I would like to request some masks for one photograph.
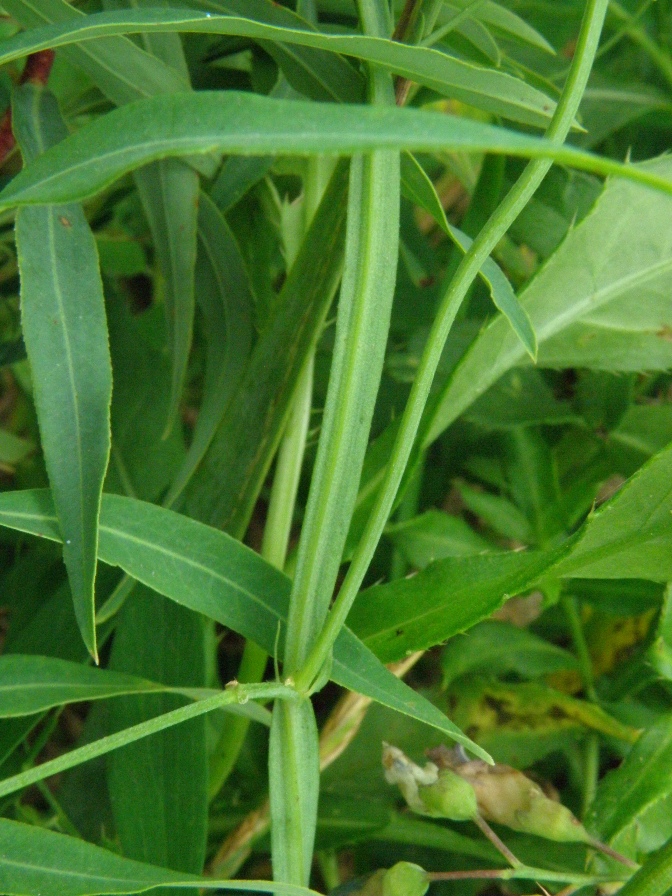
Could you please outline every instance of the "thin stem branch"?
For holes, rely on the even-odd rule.
[[[514,855],[479,813],[474,817],[474,821],[481,831],[493,845],[506,859],[513,868],[519,868],[523,867],[523,863]]]

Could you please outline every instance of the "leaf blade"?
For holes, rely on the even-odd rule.
[[[26,209],[17,215],[16,234],[21,275],[22,326],[28,354],[34,375],[35,399],[45,459],[64,540],[64,559],[70,580],[75,611],[84,642],[92,656],[97,656],[94,615],[94,584],[97,560],[98,520],[103,484],[110,452],[110,415],[112,376],[103,293],[95,242],[81,208],[75,205]],[[53,96],[28,83],[16,91],[13,109],[14,125],[25,156],[29,159],[66,133]],[[74,452],[74,462],[62,451],[65,444]]]

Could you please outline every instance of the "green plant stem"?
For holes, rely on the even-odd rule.
[[[592,664],[580,616],[577,602],[574,597],[565,595],[561,599],[561,604],[567,618],[578,661],[585,692],[588,698],[593,702],[597,702],[597,695],[595,690]],[[590,734],[587,739],[584,751],[582,817],[584,817],[595,796],[599,771],[600,743],[597,734]]]
[[[339,304],[335,343],[321,433],[298,550],[296,570],[289,605],[283,672],[287,680],[301,667],[322,626],[332,595],[354,506],[384,360],[395,282],[399,225],[400,185],[399,152],[377,150],[351,159],[344,269]],[[292,706],[276,702],[270,732],[269,769],[273,879],[304,886],[308,881],[317,821],[317,801],[319,790],[319,753],[315,718],[307,686],[303,691],[303,700]],[[380,37],[388,36],[391,24],[386,0],[359,0],[358,6],[363,33]],[[394,93],[390,74],[372,68],[369,74],[369,96],[372,103],[394,105]],[[326,662],[315,673],[323,676]]]
[[[254,685],[240,685],[236,682],[232,686],[210,697],[158,716],[70,751],[63,755],[0,781],[0,798],[43,780],[56,774],[183,722],[234,703],[244,703],[251,699],[267,701],[272,699],[297,700],[298,694],[293,688],[273,682]]]
[[[418,510],[426,458],[424,454],[413,471],[413,476],[399,506],[396,516],[397,524],[411,519],[417,514]],[[389,577],[391,581],[401,578],[407,571],[407,563],[402,552],[396,546],[393,551]]]
[[[354,156],[351,167],[344,273],[339,304],[336,339],[319,445],[298,552],[296,572],[290,602],[285,655],[285,673],[291,675],[299,670],[320,632],[329,607],[354,506],[384,359],[396,270],[399,204],[399,154],[379,149],[365,156]],[[384,3],[378,11],[376,3],[362,0],[360,14],[364,31],[369,34],[387,33],[387,17]],[[372,69],[370,80],[370,93],[372,104],[395,104],[390,75]]]
[[[568,621],[573,642],[579,663],[580,671],[586,693],[591,701],[597,702],[597,695],[595,691],[592,664],[580,617],[576,599],[570,596],[562,596],[561,604]]]
[[[297,384],[290,414],[278,453],[261,550],[262,557],[281,570],[285,566],[311,414],[313,389],[314,354],[309,358]],[[239,716],[227,720],[218,743],[212,755],[210,767],[210,799],[214,798],[221,788],[235,765],[243,745],[249,725],[249,719]],[[307,231],[333,171],[333,160],[318,156],[309,160],[304,184],[303,217],[303,236]],[[266,651],[248,638],[245,646],[237,679],[245,684],[262,681],[268,658]],[[292,265],[296,257],[288,257],[288,266]]]
[[[627,879],[628,875],[619,876],[614,874],[604,875],[595,875],[547,871],[548,870],[526,866],[522,866],[515,868],[499,870],[495,869],[488,869],[468,871],[430,872],[426,875],[430,881],[444,881],[474,879],[513,880],[536,880],[572,884],[583,886],[594,886],[602,883],[622,881]]]
[[[480,268],[539,186],[553,163],[547,160],[534,160],[527,165],[522,175],[474,241],[445,292],[422,357],[380,491],[337,598],[308,659],[294,679],[298,689],[309,687],[325,661],[356,597],[386,524],[415,441],[437,367],[453,321],[463,299]],[[574,120],[591,70],[609,0],[588,0],[572,65],[553,117],[546,134],[547,138],[558,144],[563,142]],[[431,440],[431,421],[423,442],[425,447]]]

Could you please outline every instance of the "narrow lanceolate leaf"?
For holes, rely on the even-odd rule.
[[[577,543],[569,556],[559,564],[555,571],[558,575],[587,578],[639,578],[662,582],[672,580],[672,444],[651,459],[613,497],[598,508],[587,520]]]
[[[589,829],[606,842],[614,844],[617,849],[637,850],[646,846],[637,842],[647,826],[642,825],[647,813],[672,795],[672,715],[663,716],[643,734],[619,767],[608,774],[600,783],[586,822]]]
[[[170,432],[178,414],[191,345],[195,304],[194,291],[194,272],[196,253],[199,182],[198,174],[186,164],[176,159],[166,159],[157,161],[135,173],[136,184],[150,225],[165,306],[168,340],[172,371],[170,404],[164,437]]]
[[[667,225],[672,211],[672,199],[620,180],[609,182],[589,215],[571,232],[519,298],[529,316],[539,343],[539,364],[557,367],[579,365],[614,370],[660,368],[661,361],[654,350],[656,343],[672,361],[667,329],[672,323],[672,306],[667,298],[672,287],[672,233]],[[524,362],[526,353],[503,319],[496,319],[484,329],[443,389],[426,432],[425,443],[429,444],[493,383],[509,369]],[[640,170],[672,177],[672,162],[666,157],[638,166]],[[624,353],[608,349],[619,329],[627,331],[628,351]]]
[[[407,198],[428,212],[464,254],[468,251],[473,241],[468,235],[448,222],[441,202],[430,179],[412,154],[404,153],[401,160],[402,190]],[[482,267],[479,273],[487,285],[495,305],[506,317],[531,358],[535,361],[537,348],[535,334],[526,311],[521,306],[509,281],[499,266],[490,257]]]
[[[300,29],[302,20],[294,17],[294,27],[284,27],[237,16],[220,16],[192,11],[161,9],[145,9],[125,12],[105,12],[77,18],[65,24],[44,28],[10,39],[0,51],[0,64],[41,48],[77,43],[86,48],[89,40],[110,35],[158,31],[180,31],[234,35],[252,38],[271,48],[289,81],[297,89],[316,99],[334,98],[352,101],[358,99],[359,76],[337,55],[329,65],[328,56],[316,67],[314,55],[297,53],[300,46],[355,57],[420,84],[443,95],[460,100],[505,118],[540,127],[548,123],[555,107],[553,100],[535,88],[504,72],[470,63],[437,50],[395,42],[384,38],[357,35],[323,34],[305,27]],[[310,75],[314,85],[306,87],[305,80]],[[338,76],[336,88],[329,82]],[[288,12],[279,18],[288,19],[292,14]],[[107,37],[107,42],[124,39]],[[303,69],[303,79],[299,77],[298,69]],[[290,53],[293,66],[288,67]]]
[[[35,401],[45,459],[64,544],[64,558],[70,581],[77,620],[87,649],[96,656],[94,597],[100,499],[110,451],[110,411],[112,380],[103,292],[95,243],[81,208],[75,204],[24,209],[17,214],[16,234],[21,280],[22,328],[33,375]],[[16,89],[13,104],[13,126],[27,162],[67,135],[55,98],[42,89],[29,84]]]
[[[155,694],[168,693],[182,695],[191,700],[203,699],[214,694],[213,690],[176,685],[175,687],[106,669],[102,669],[52,657],[17,654],[10,654],[0,658],[0,718],[22,717],[68,703],[106,699],[126,694]],[[266,725],[270,724],[270,714],[256,703],[249,702],[243,706],[232,706],[234,712]]]
[[[205,454],[239,383],[250,352],[253,334],[252,314],[253,304],[249,282],[240,251],[223,215],[209,197],[202,193],[199,200],[198,221],[199,250],[196,269],[196,296],[203,315],[205,336],[207,344],[203,398],[189,450],[182,466],[171,486],[165,505],[170,506],[179,496]]]
[[[542,157],[603,174],[616,174],[672,193],[672,173],[664,163],[645,165],[622,164],[568,147],[472,120],[408,108],[328,105],[270,98],[249,93],[206,91],[157,96],[121,107],[82,128],[20,173],[0,195],[0,209],[17,205],[81,200],[96,194],[124,174],[157,159],[173,156],[208,154],[216,151],[244,155],[297,154],[349,154],[379,149],[405,149],[421,151],[482,151],[528,157]]]
[[[219,889],[239,891],[274,893],[279,896],[314,896],[314,891],[305,888],[263,880],[235,881],[198,877],[128,859],[79,839],[49,831],[42,827],[33,826],[0,818],[0,889],[8,896],[24,896],[35,893],[46,896],[113,896],[142,892],[165,886],[195,889]]]
[[[345,224],[345,196],[347,185],[347,164],[344,160],[336,169],[281,291],[275,312],[257,341],[238,387],[228,403],[226,411],[187,493],[187,503],[190,515],[242,537],[281,436],[299,375],[319,336],[341,275]],[[246,340],[246,328],[240,338]]]
[[[0,657],[0,717],[4,718],[27,715],[72,702],[102,699],[127,693],[163,691],[162,685],[138,677],[105,670],[51,657],[32,656],[17,654],[10,654]]]
[[[271,654],[275,653],[278,629],[285,630],[290,583],[289,579],[244,545],[220,531],[168,510],[138,500],[106,494],[102,504],[99,555],[104,562],[119,566],[131,576],[162,594],[250,638]],[[347,629],[343,629],[334,647],[334,659],[331,676],[338,684],[439,729],[483,758],[488,755],[469,740],[440,710],[397,678]],[[0,494],[0,524],[55,541],[61,540],[52,499],[47,489]],[[282,655],[282,636],[278,647]]]

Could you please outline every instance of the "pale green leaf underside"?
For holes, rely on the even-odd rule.
[[[669,294],[672,287],[672,231],[669,226],[672,201],[667,197],[619,180],[609,182],[588,216],[573,229],[519,298],[531,321],[539,344],[539,364],[562,367],[576,363],[612,369],[659,369],[662,353],[653,351],[653,342],[663,345],[663,354],[669,355],[669,327],[672,322]],[[447,382],[428,425],[424,444],[429,444],[510,368],[525,362],[525,350],[503,319],[495,319],[484,329]],[[668,156],[644,163],[636,167],[667,178],[672,176],[672,161]],[[604,336],[612,338],[626,328],[629,334],[618,342],[618,357],[606,351]],[[634,338],[646,335],[646,341],[636,343]],[[627,353],[627,364],[619,367]],[[563,351],[562,338],[567,340]]]
[[[407,108],[351,106],[273,99],[248,93],[206,91],[158,96],[116,109],[64,140],[24,169],[0,195],[0,209],[20,205],[84,200],[136,168],[160,158],[211,153],[215,151],[244,155],[337,153],[350,154],[382,148],[427,151],[482,151],[533,157],[545,157],[594,172],[619,175],[672,193],[672,178],[667,171],[660,172],[656,167],[621,164],[564,146],[467,119]]]

